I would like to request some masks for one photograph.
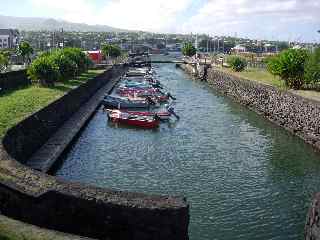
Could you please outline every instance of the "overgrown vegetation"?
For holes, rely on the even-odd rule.
[[[247,62],[246,59],[242,58],[238,56],[232,56],[227,59],[227,62],[234,71],[239,72],[243,71],[246,67],[247,66]]]
[[[55,63],[51,57],[47,57],[43,56],[39,57],[35,60],[33,62],[31,66],[28,70],[28,74],[31,79],[36,82],[40,83],[40,85],[45,86],[53,86],[55,81],[59,78],[59,66]]]
[[[58,81],[69,79],[78,75],[88,70],[89,67],[92,63],[90,59],[80,49],[76,48],[67,48],[56,50],[51,53],[45,53],[41,55],[35,60],[33,62],[28,69],[28,74],[31,79],[35,82],[39,83],[43,86],[52,86]]]
[[[277,56],[270,59],[267,65],[267,68],[269,72],[276,76],[278,76],[284,81],[286,86],[290,88],[296,89],[300,89],[304,82],[304,70],[306,61],[309,56],[307,50],[301,49],[289,49],[282,52]]]
[[[305,66],[305,83],[308,84],[316,84],[320,82],[320,48],[317,48],[314,52],[314,53],[310,55],[310,56],[307,60]]]
[[[183,46],[182,50],[182,54],[185,56],[191,57],[195,55],[196,53],[196,48],[191,44],[193,43],[187,42],[189,43],[185,43]]]

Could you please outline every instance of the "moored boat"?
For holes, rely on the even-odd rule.
[[[149,108],[152,104],[147,99],[143,100],[131,100],[127,98],[123,98],[115,97],[108,95],[107,96],[106,95],[102,101],[102,105],[105,107],[108,107],[120,109],[137,108]]]
[[[133,115],[127,112],[118,110],[113,110],[108,112],[108,117],[112,122],[116,123],[120,123],[124,124],[141,128],[150,129],[156,128],[159,127],[160,121],[160,119],[155,114],[151,116],[141,115]]]

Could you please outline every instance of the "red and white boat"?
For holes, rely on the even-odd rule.
[[[156,114],[154,114],[149,116],[145,115],[132,114],[126,111],[114,110],[112,110],[108,112],[108,116],[111,121],[115,123],[120,123],[124,124],[141,128],[150,129],[156,128],[159,127],[160,121]]]
[[[131,115],[138,116],[148,116],[148,117],[157,115],[158,118],[163,121],[168,120],[169,120],[169,119],[171,115],[171,113],[167,111],[160,112],[156,112],[140,111],[125,111]]]

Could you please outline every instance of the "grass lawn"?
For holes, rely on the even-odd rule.
[[[219,69],[223,71],[242,78],[250,80],[255,81],[274,86],[282,90],[288,90],[293,93],[309,99],[315,100],[320,102],[320,93],[319,91],[309,90],[290,90],[285,86],[283,81],[281,81],[279,77],[276,77],[271,74],[265,70],[264,69],[260,69],[250,68],[242,72],[235,72],[230,68],[221,68],[221,66],[218,66]]]
[[[284,85],[283,81],[281,81],[279,77],[276,77],[267,71],[263,69],[249,68],[242,72],[235,72],[230,68],[223,68],[222,70],[242,78],[259,82],[277,87],[281,89],[286,89],[285,85]]]
[[[3,137],[7,130],[28,116],[47,105],[55,100],[59,98],[72,89],[84,83],[89,79],[103,72],[105,70],[90,70],[86,73],[84,73],[78,77],[70,80],[57,83],[54,87],[50,87],[50,88],[33,85],[23,88],[17,90],[7,91],[0,94],[0,138]]]
[[[14,220],[0,214],[0,240],[79,240],[84,238],[77,236],[62,233],[42,228],[21,222],[21,221]]]

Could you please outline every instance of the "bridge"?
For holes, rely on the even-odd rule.
[[[181,64],[188,63],[182,60],[152,60],[149,62],[154,63],[168,63]]]

